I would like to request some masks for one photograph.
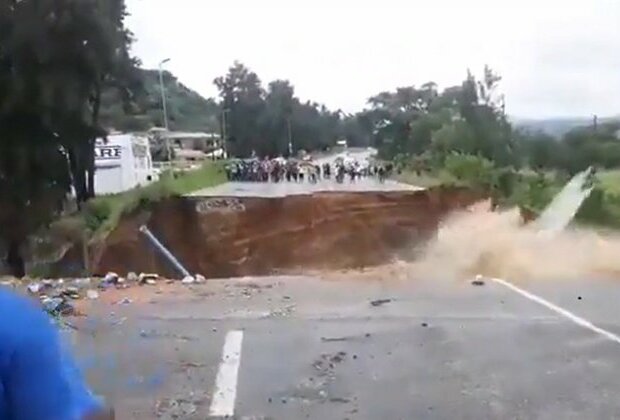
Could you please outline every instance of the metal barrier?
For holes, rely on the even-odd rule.
[[[160,242],[148,228],[147,226],[143,225],[139,228],[140,232],[144,234],[147,239],[152,243],[175,268],[184,277],[190,276],[190,274],[185,268],[171,252]]]

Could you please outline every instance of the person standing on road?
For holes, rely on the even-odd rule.
[[[0,290],[0,420],[114,420],[114,413],[104,409],[103,405],[91,392],[86,385],[71,356],[61,344],[58,332],[48,315],[32,301],[2,286]]]
[[[303,183],[304,181],[305,166],[301,166],[300,168],[299,166],[299,174],[298,172],[299,181]]]

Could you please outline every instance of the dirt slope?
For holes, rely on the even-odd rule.
[[[427,191],[372,193],[324,193],[305,196],[290,196],[282,198],[175,198],[159,203],[152,210],[126,218],[109,237],[93,268],[100,273],[111,271],[122,273],[133,271],[155,272],[178,277],[168,264],[155,252],[138,231],[139,224],[146,223],[155,235],[171,250],[190,272],[201,273],[208,277],[223,277],[268,274],[279,270],[347,268],[381,264],[400,254],[408,257],[413,247],[432,235],[442,217],[451,210],[470,205],[480,197],[466,190],[441,188]]]

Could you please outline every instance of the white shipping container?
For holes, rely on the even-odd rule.
[[[148,138],[143,135],[131,134],[108,135],[107,140],[98,139],[95,146],[95,191],[97,195],[113,194],[129,190],[136,187],[145,185],[157,180],[157,172],[153,167]]]

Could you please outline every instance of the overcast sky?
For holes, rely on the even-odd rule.
[[[264,85],[276,78],[291,80],[300,98],[325,103],[328,107],[353,112],[363,108],[370,95],[399,86],[420,85],[432,79],[442,87],[462,82],[468,68],[480,75],[485,62],[504,76],[500,89],[506,96],[508,112],[513,116],[538,118],[564,116],[620,115],[620,0],[294,0],[126,0],[130,14],[127,24],[137,38],[133,51],[147,68],[155,68],[162,58],[171,58],[166,65],[182,82],[205,96],[216,96],[213,78],[225,73],[234,60],[240,60],[258,74]]]

